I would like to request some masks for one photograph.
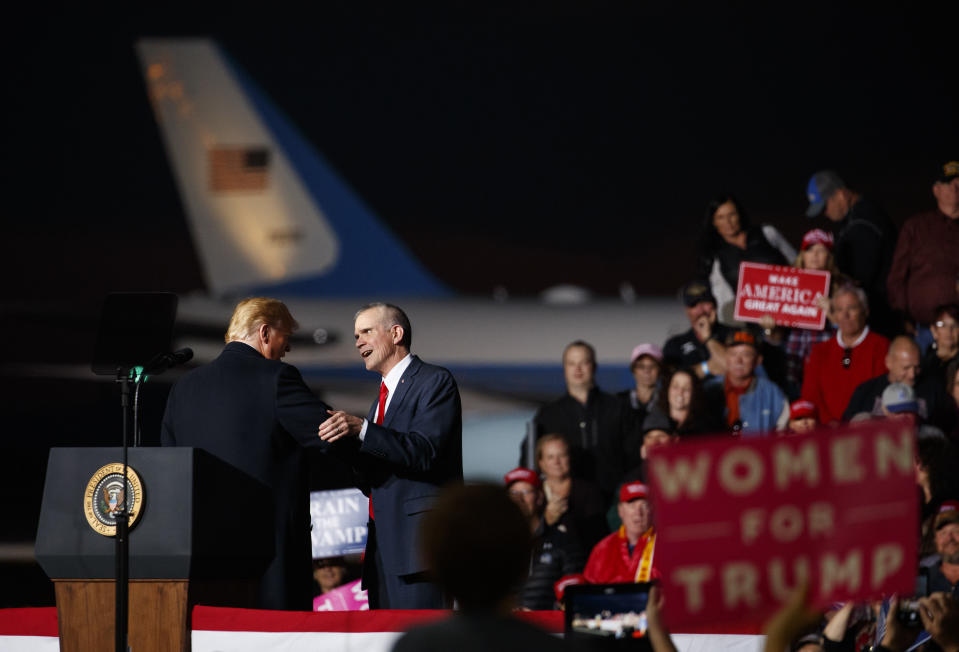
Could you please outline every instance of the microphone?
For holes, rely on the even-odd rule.
[[[169,369],[185,363],[192,359],[194,354],[192,348],[186,347],[173,352],[159,354],[152,359],[145,367],[143,373],[150,375],[158,375]]]

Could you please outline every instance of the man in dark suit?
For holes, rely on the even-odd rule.
[[[315,435],[317,426],[327,418],[328,407],[308,389],[296,368],[279,361],[289,349],[288,339],[298,325],[282,302],[274,299],[255,298],[242,301],[235,309],[225,338],[227,345],[217,359],[184,375],[171,390],[162,423],[161,442],[163,446],[186,446],[202,448],[251,475],[274,490],[275,557],[261,579],[257,603],[261,609],[311,610],[312,601],[309,490],[304,446],[332,447]],[[266,514],[250,515],[253,520],[270,517]]]
[[[442,486],[462,482],[461,402],[455,380],[447,369],[427,364],[410,353],[412,328],[406,314],[394,305],[378,303],[365,306],[355,315],[355,344],[368,370],[382,375],[379,400],[374,403],[366,419],[337,411],[318,428],[321,440],[332,442],[345,438],[357,444],[354,463],[371,498],[371,514],[363,574],[363,586],[367,589],[371,609],[434,609],[446,606],[441,590],[427,580],[419,535],[420,521],[431,510]]]

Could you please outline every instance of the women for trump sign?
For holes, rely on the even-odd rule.
[[[912,591],[916,572],[918,522],[913,463],[915,434],[912,429],[894,421],[876,421],[863,426],[779,437],[741,439],[727,436],[694,440],[656,449],[649,460],[649,478],[653,491],[657,566],[661,572],[670,627],[678,627],[749,621],[760,622],[774,612],[804,580],[809,583],[811,600],[817,605]]]
[[[745,262],[740,265],[739,281],[737,287],[734,317],[737,321],[759,322],[764,315],[770,315],[778,325],[819,330],[824,327],[826,315],[820,304],[823,296],[827,298],[831,276],[829,272]]]

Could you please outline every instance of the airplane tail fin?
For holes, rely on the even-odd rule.
[[[431,275],[355,194],[255,84],[209,39],[147,39],[139,40],[136,46],[152,103],[201,261],[209,290],[215,295],[262,294],[299,297],[396,296],[447,296],[452,291]]]

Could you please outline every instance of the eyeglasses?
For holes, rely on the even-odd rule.
[[[844,354],[841,361],[843,369],[849,369],[851,365],[852,348],[848,347],[844,349]]]
[[[935,326],[940,329],[949,328],[947,329],[954,330],[959,329],[959,324],[953,321],[949,321],[939,320],[934,323]]]
[[[516,497],[524,497],[528,496],[535,495],[535,490],[529,489],[525,490],[516,489],[508,491],[509,495]]]

